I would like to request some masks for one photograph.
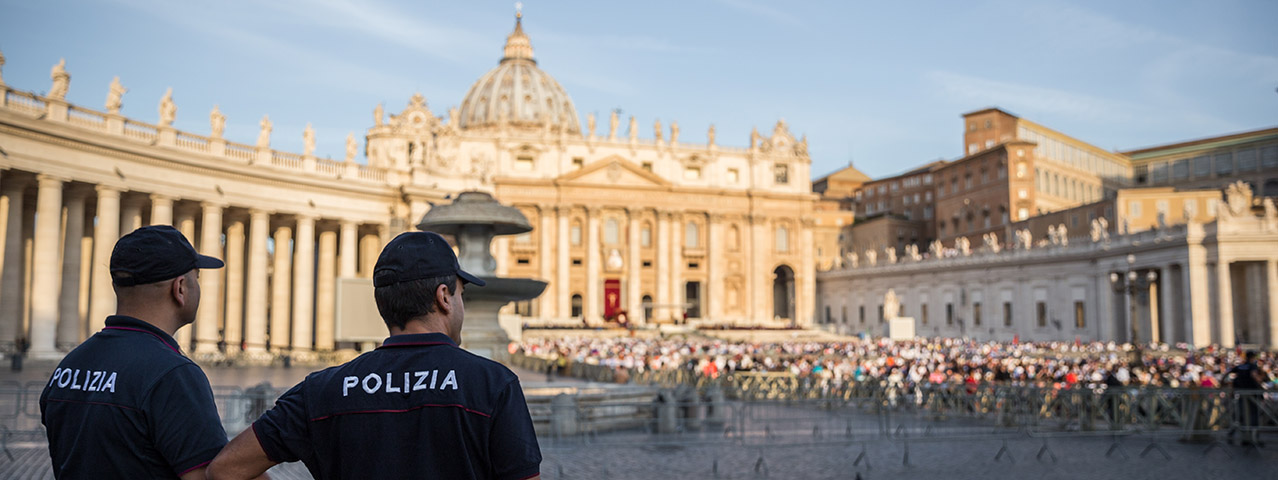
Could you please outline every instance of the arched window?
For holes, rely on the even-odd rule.
[[[604,241],[605,245],[615,245],[619,243],[619,238],[620,234],[618,221],[614,218],[609,218],[605,221],[604,228]]]
[[[580,246],[582,243],[582,229],[580,221],[574,221],[571,226],[570,233],[571,241],[571,245],[576,246]]]
[[[576,318],[582,317],[583,313],[583,297],[579,294],[574,294],[571,298],[571,317]]]
[[[651,295],[643,295],[641,301],[644,318],[643,317],[644,322],[650,322],[653,317],[653,301]]]
[[[731,251],[738,251],[740,248],[740,229],[734,224],[729,226],[728,231],[728,239],[727,237],[728,249]]]
[[[644,222],[641,229],[640,236],[640,242],[642,247],[646,248],[651,247],[652,243],[652,230],[650,222]]]
[[[685,248],[697,248],[700,246],[699,239],[699,225],[696,223],[691,221],[686,224],[685,231]]]
[[[782,226],[776,228],[776,237],[775,241],[776,247],[776,251],[784,253],[789,251],[789,244],[788,231],[786,227]]]

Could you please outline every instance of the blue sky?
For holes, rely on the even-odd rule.
[[[703,143],[707,126],[716,124],[718,144],[746,146],[753,125],[766,133],[782,117],[796,135],[808,135],[815,177],[852,163],[873,177],[884,176],[939,158],[961,156],[962,113],[994,105],[1107,149],[1128,149],[1278,125],[1278,2],[1267,0],[1160,1],[1041,1],[789,2],[754,0],[583,2],[525,0],[525,26],[540,66],[566,87],[583,119],[591,111],[603,119],[615,107],[638,119],[641,137],[650,137],[653,120],[680,122],[682,141]],[[496,65],[513,22],[513,2],[299,0],[191,2],[154,0],[124,0],[95,2],[0,0],[0,49],[6,57],[2,78],[14,88],[44,92],[50,87],[49,68],[64,56],[72,77],[69,101],[100,110],[113,75],[130,90],[124,97],[124,115],[155,122],[158,102],[166,88],[174,88],[178,129],[208,133],[208,112],[216,103],[228,118],[226,137],[252,144],[263,113],[274,121],[273,147],[300,152],[306,122],[315,124],[319,156],[343,157],[345,134],[369,129],[378,102],[397,113],[417,91],[439,116],[458,103],[473,82]]]

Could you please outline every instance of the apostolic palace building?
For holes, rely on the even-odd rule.
[[[422,94],[408,95],[403,109],[387,114],[379,104],[362,142],[348,137],[344,161],[315,158],[313,132],[308,126],[302,153],[273,150],[269,117],[251,143],[222,137],[226,118],[214,107],[208,134],[175,130],[172,94],[160,99],[158,123],[119,115],[123,87],[113,81],[103,110],[66,103],[71,78],[63,62],[53,67],[48,95],[0,85],[0,354],[25,348],[35,358],[55,358],[98,330],[115,308],[107,263],[118,237],[145,224],[173,224],[203,253],[225,259],[226,268],[200,272],[203,292],[196,324],[178,331],[178,341],[198,358],[263,362],[286,355],[303,360],[368,339],[347,334],[380,318],[341,305],[345,285],[367,281],[382,245],[399,232],[412,230],[432,205],[450,202],[460,191],[481,190],[522,211],[535,230],[495,240],[498,274],[549,282],[540,298],[507,306],[504,325],[598,325],[622,315],[633,324],[682,323],[753,327],[811,326],[841,333],[888,334],[889,321],[909,316],[918,335],[969,336],[982,339],[1149,341],[1278,345],[1278,225],[1272,197],[1278,194],[1278,128],[1127,152],[1109,152],[994,107],[964,115],[962,157],[925,164],[894,177],[871,179],[850,166],[812,182],[806,137],[797,140],[781,120],[740,147],[719,145],[712,125],[705,144],[680,142],[678,123],[659,124],[641,138],[637,119],[579,117],[568,92],[536,63],[530,41],[518,20],[497,66],[479,77],[457,107],[433,112]]]

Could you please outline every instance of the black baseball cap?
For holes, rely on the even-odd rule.
[[[155,225],[140,228],[119,239],[114,247],[110,260],[110,271],[114,285],[125,287],[153,283],[178,277],[196,268],[221,268],[225,264],[220,260],[211,256],[200,255],[180,231],[169,225]]]
[[[379,256],[374,269],[373,278],[374,287],[382,287],[398,283],[456,274],[462,281],[484,287],[485,282],[477,277],[461,269],[457,258],[451,247],[443,237],[433,232],[406,232],[396,237],[387,244]]]

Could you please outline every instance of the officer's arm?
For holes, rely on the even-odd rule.
[[[233,439],[219,453],[208,466],[208,478],[213,480],[232,479],[250,480],[262,476],[269,469],[278,463],[269,459],[251,427],[246,429]]]

